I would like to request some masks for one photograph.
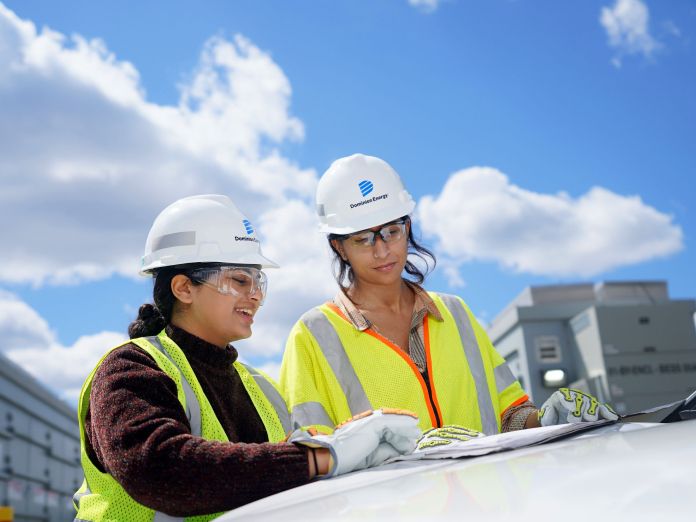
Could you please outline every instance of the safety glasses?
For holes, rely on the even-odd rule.
[[[398,241],[403,238],[406,232],[406,220],[398,220],[385,225],[376,231],[367,230],[351,234],[340,236],[340,239],[348,242],[355,247],[362,247],[366,248],[374,246],[378,234],[385,243],[392,243]]]
[[[262,305],[265,299],[267,288],[267,277],[265,273],[257,268],[251,267],[229,266],[222,266],[220,267],[202,268],[196,269],[189,273],[190,279],[216,290],[223,295],[247,296],[251,297],[260,291],[259,304]]]

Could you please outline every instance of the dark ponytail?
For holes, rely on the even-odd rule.
[[[188,276],[194,266],[190,265],[183,265],[160,269],[156,274],[154,280],[153,296],[154,304],[146,303],[140,306],[137,318],[127,327],[130,339],[157,335],[170,323],[175,303],[177,299],[171,291],[171,281],[177,274],[183,274]],[[201,284],[197,281],[191,280],[194,285]]]
[[[128,330],[128,334],[131,339],[156,335],[166,326],[167,322],[165,318],[154,304],[146,303],[140,306],[137,319],[130,323]]]

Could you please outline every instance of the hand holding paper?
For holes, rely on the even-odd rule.
[[[538,414],[539,420],[542,426],[548,426],[558,424],[596,421],[601,420],[617,420],[618,416],[608,404],[599,403],[595,397],[575,389],[561,388],[550,396],[548,400],[543,404]]]
[[[420,439],[418,440],[415,452],[423,451],[430,448],[445,446],[450,447],[456,447],[459,443],[468,441],[474,438],[483,437],[483,433],[458,425],[446,425],[439,428],[433,428],[424,432]]]

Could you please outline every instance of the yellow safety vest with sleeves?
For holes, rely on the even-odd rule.
[[[173,517],[141,505],[131,498],[112,476],[99,470],[91,461],[86,452],[85,423],[93,377],[97,369],[110,350],[95,367],[82,387],[78,409],[81,445],[81,459],[85,480],[73,498],[77,510],[76,521],[125,522],[165,522],[184,521],[199,522],[211,520],[221,513],[179,518]],[[167,373],[176,384],[178,398],[190,422],[192,434],[209,440],[228,441],[227,437],[195,374],[182,351],[163,331],[157,336],[134,339],[129,341],[148,353],[156,362],[160,369]],[[270,379],[249,366],[236,361],[234,365],[266,429],[269,442],[278,442],[284,439],[291,427],[289,414],[284,400]]]
[[[365,410],[385,407],[402,408],[418,413],[422,430],[445,424],[458,424],[490,434],[500,433],[502,414],[510,407],[528,400],[525,392],[466,305],[459,297],[443,294],[429,293],[443,317],[442,322],[426,313],[423,326],[428,383],[408,356],[397,346],[371,329],[361,331],[355,328],[335,305],[327,303],[309,311],[296,323],[288,339],[281,369],[280,386],[290,409],[293,423],[327,432],[331,431],[335,425]]]

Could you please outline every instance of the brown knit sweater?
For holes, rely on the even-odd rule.
[[[269,495],[309,482],[306,450],[289,443],[269,444],[262,422],[232,365],[238,356],[232,345],[224,349],[210,344],[178,328],[169,326],[166,332],[185,354],[230,441],[226,442],[210,441],[191,435],[189,422],[177,397],[176,384],[157,365],[152,358],[133,344],[127,344],[111,352],[101,364],[94,377],[85,425],[88,455],[97,467],[113,476],[132,498],[150,508],[178,517],[226,511]]]

